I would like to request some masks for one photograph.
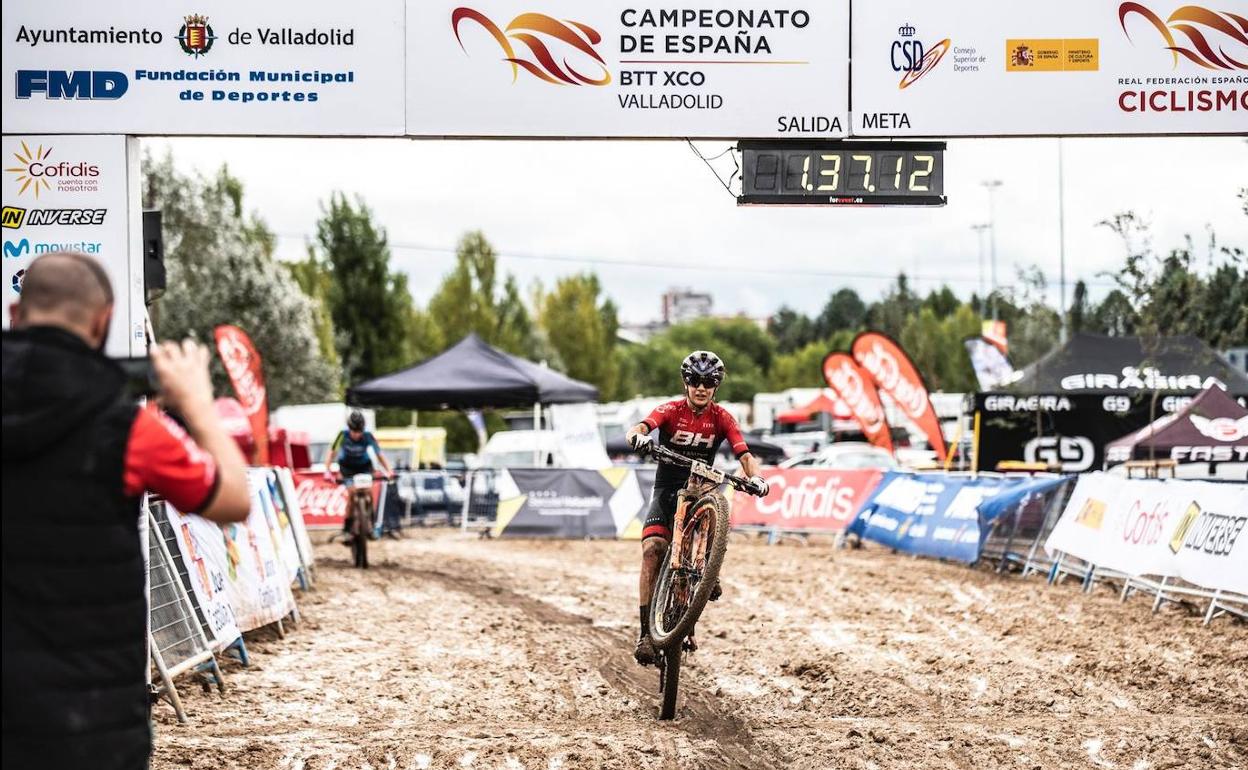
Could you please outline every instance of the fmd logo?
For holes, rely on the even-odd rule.
[[[16,99],[28,99],[41,93],[48,99],[100,100],[115,100],[124,95],[128,89],[128,78],[119,71],[63,70],[18,70],[16,74]]]

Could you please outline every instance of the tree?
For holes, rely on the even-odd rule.
[[[918,298],[909,287],[907,278],[904,272],[899,274],[896,282],[881,301],[873,304],[867,314],[868,325],[872,328],[883,332],[895,338],[899,338],[907,319],[918,312],[920,303]]]
[[[304,261],[286,263],[287,268],[300,288],[312,303],[313,323],[321,356],[335,370],[341,370],[341,362],[337,349],[329,298],[332,277],[315,258],[310,249],[308,256]]]
[[[274,238],[261,219],[243,209],[243,185],[223,167],[212,178],[179,173],[169,153],[158,161],[147,155],[143,161],[143,207],[161,209],[168,288],[154,309],[154,324],[160,337],[177,339],[190,336],[211,345],[213,329],[220,324],[234,324],[247,331],[262,358],[270,407],[337,399],[340,370],[320,354],[315,323],[315,306],[288,271],[273,257]],[[213,379],[215,392],[222,395],[233,392],[222,367],[214,358]]]
[[[817,335],[815,325],[810,318],[786,306],[782,306],[768,321],[768,332],[776,341],[778,349],[781,353],[790,353],[808,344],[815,339]]]
[[[1139,321],[1138,315],[1125,293],[1118,289],[1112,289],[1096,307],[1092,314],[1093,331],[1112,336],[1129,336],[1135,334]]]
[[[487,342],[511,353],[531,358],[539,358],[540,352],[533,322],[523,302],[514,278],[508,276],[500,289],[497,272],[497,253],[479,230],[463,235],[457,249],[456,266],[444,279],[429,303],[426,313],[436,320],[439,336],[439,351],[474,332]]]
[[[349,382],[357,382],[397,370],[412,362],[408,338],[412,309],[405,276],[390,270],[390,253],[384,229],[374,224],[372,212],[358,196],[354,204],[342,193],[334,193],[322,208],[322,215],[317,224],[318,256],[309,258],[318,260],[331,277],[328,296],[334,328],[338,335],[337,345]]]
[[[550,344],[558,353],[563,369],[569,376],[596,385],[605,400],[616,391],[620,367],[614,349],[619,324],[614,304],[603,296],[600,284],[595,275],[587,273],[560,278],[550,293],[542,295],[540,324]]]
[[[776,357],[767,378],[768,389],[772,391],[781,391],[789,388],[802,387],[826,387],[822,371],[822,361],[831,351],[828,344],[823,342],[812,342],[800,349],[786,354],[781,354]]]
[[[815,324],[817,337],[826,338],[836,332],[844,330],[857,331],[863,327],[867,317],[867,307],[857,293],[851,288],[842,288],[831,296],[818,317]]]
[[[1074,334],[1082,332],[1093,331],[1091,315],[1092,309],[1088,299],[1087,285],[1084,281],[1078,279],[1073,290],[1072,301],[1067,314],[1067,323],[1070,333]]]
[[[935,314],[937,318],[945,318],[954,313],[961,304],[950,288],[945,284],[940,289],[930,292],[923,302],[923,307],[930,308]]]

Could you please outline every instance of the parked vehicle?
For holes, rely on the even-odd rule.
[[[860,469],[877,468],[886,470],[900,467],[899,463],[887,451],[865,442],[838,442],[819,451],[798,456],[782,462],[779,468],[817,468]]]
[[[404,503],[411,503],[414,511],[418,509],[422,511],[442,511],[457,512],[462,508],[465,494],[463,485],[457,477],[445,471],[409,471],[398,474],[397,491]]]

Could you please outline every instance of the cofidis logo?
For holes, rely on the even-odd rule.
[[[4,169],[13,175],[20,195],[31,193],[37,200],[42,192],[53,190],[53,184],[58,192],[97,192],[98,188],[99,166],[81,161],[76,162],[52,159],[53,148],[39,145],[33,150],[23,141],[21,145],[23,151],[13,154],[19,164]]]
[[[500,47],[504,61],[510,65],[513,84],[517,79],[520,68],[549,84],[578,86],[606,86],[613,80],[604,60],[595,48],[602,40],[600,33],[592,27],[577,21],[561,21],[540,13],[521,13],[501,29],[487,17],[474,9],[459,6],[451,15],[452,29],[462,49],[467,53],[461,34],[461,23],[474,22],[490,34]],[[569,57],[590,62],[590,74],[585,74],[569,61]],[[524,46],[526,55],[518,54],[513,41]]]

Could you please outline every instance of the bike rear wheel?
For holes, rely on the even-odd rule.
[[[729,522],[727,502],[720,492],[712,492],[698,499],[686,513],[682,538],[682,568],[678,571],[672,568],[672,553],[665,556],[651,601],[650,614],[650,636],[655,645],[662,649],[679,649],[682,641],[690,634],[706,604],[718,577],[726,551]]]

